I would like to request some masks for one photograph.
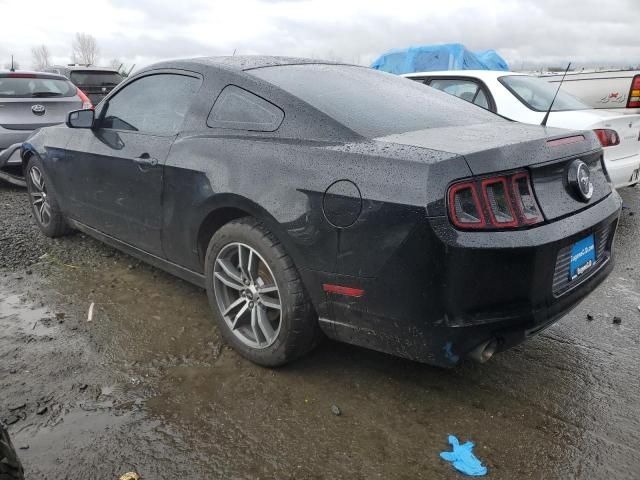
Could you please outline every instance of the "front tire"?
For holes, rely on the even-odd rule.
[[[310,351],[320,341],[321,335],[316,316],[299,274],[282,245],[261,223],[251,218],[244,218],[227,223],[213,235],[208,247],[205,262],[205,269],[207,292],[210,304],[219,327],[226,341],[244,357],[259,365],[274,367],[287,363]]]
[[[35,221],[40,229],[46,236],[54,238],[68,234],[72,232],[65,219],[59,207],[59,204],[55,196],[49,187],[49,179],[41,162],[37,157],[33,156],[29,159],[25,172],[25,177],[29,199]]]

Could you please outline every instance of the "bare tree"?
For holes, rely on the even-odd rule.
[[[38,71],[42,71],[50,66],[51,59],[51,55],[49,50],[47,46],[43,44],[37,47],[32,47],[32,59],[33,67]]]
[[[116,58],[114,58],[109,62],[109,66],[114,69],[120,71],[123,66],[123,62]]]
[[[75,37],[72,44],[72,54],[71,59],[73,63],[78,63],[88,65],[93,65],[97,62],[99,51],[95,37],[89,34],[83,33],[76,33]]]

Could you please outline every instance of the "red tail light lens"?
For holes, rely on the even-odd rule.
[[[77,95],[79,96],[83,103],[82,109],[93,109],[94,107],[91,101],[81,89],[77,88]]]
[[[516,227],[518,224],[508,190],[506,177],[499,177],[497,178],[487,179],[482,181],[482,189],[485,201],[488,208],[489,216],[492,225],[504,227]]]
[[[615,130],[607,129],[595,129],[594,131],[598,137],[602,146],[606,147],[618,145],[620,142],[619,136]]]
[[[627,108],[640,108],[640,75],[635,75],[632,81],[632,84],[629,95],[627,104]]]
[[[517,172],[517,173],[458,183],[450,187],[448,197],[449,214],[452,222],[458,229],[481,229],[486,230],[511,229],[529,226],[542,222],[543,218],[533,192],[528,172]]]
[[[451,219],[456,227],[469,229],[478,228],[484,228],[485,222],[483,211],[477,191],[476,183],[468,182],[470,183],[460,183],[451,187],[449,191],[449,206],[451,214]]]
[[[526,172],[521,172],[513,175],[512,180],[513,193],[516,205],[516,207],[523,222],[530,225],[542,222],[543,218],[534,195],[533,192],[529,176]]]

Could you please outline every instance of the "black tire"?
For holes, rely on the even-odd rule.
[[[27,163],[25,171],[25,178],[31,207],[34,219],[36,223],[44,235],[53,238],[70,234],[74,231],[68,225],[60,209],[59,204],[53,192],[45,187],[51,184],[41,161],[36,157],[32,156]],[[36,201],[34,194],[38,194],[40,189],[36,186],[32,172],[35,168],[42,176],[44,182],[46,193],[46,202],[48,206],[48,210],[47,221],[44,221],[41,214],[36,209],[38,208],[34,202]]]
[[[240,354],[254,363],[268,367],[275,367],[283,365],[311,351],[323,337],[317,321],[317,316],[297,270],[280,242],[258,220],[248,217],[232,221],[221,228],[213,235],[208,247],[205,260],[205,269],[207,293],[214,316],[225,339]],[[253,348],[243,343],[234,333],[225,320],[217,301],[214,284],[214,269],[218,255],[224,248],[236,242],[244,244],[255,250],[267,264],[279,288],[278,294],[281,302],[279,330],[272,344],[263,348]]]
[[[5,428],[0,423],[0,480],[24,480],[24,475],[23,468],[18,458],[12,443]]]

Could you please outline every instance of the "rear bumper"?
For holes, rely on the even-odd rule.
[[[326,316],[320,323],[329,337],[444,367],[454,365],[479,345],[490,340],[498,340],[498,351],[512,347],[551,325],[569,312],[606,278],[613,268],[613,240],[621,206],[620,197],[614,192],[602,201],[588,209],[560,220],[528,230],[505,232],[461,232],[453,229],[446,217],[430,218],[430,228],[418,226],[378,277],[369,279],[337,276],[331,280],[338,283],[363,287],[366,293],[360,298],[347,298],[327,293]],[[554,290],[558,256],[562,250],[589,235],[604,230],[608,233],[604,237],[603,252],[595,266],[566,288]]]
[[[17,143],[21,143],[25,141],[34,130],[11,130],[0,127],[0,151],[10,147]]]
[[[605,167],[613,185],[617,188],[623,188],[638,183],[640,180],[640,151],[638,154],[618,160],[607,160],[605,155]]]
[[[21,143],[16,143],[3,150],[0,150],[0,179],[17,186],[26,187],[26,183],[22,175]]]

